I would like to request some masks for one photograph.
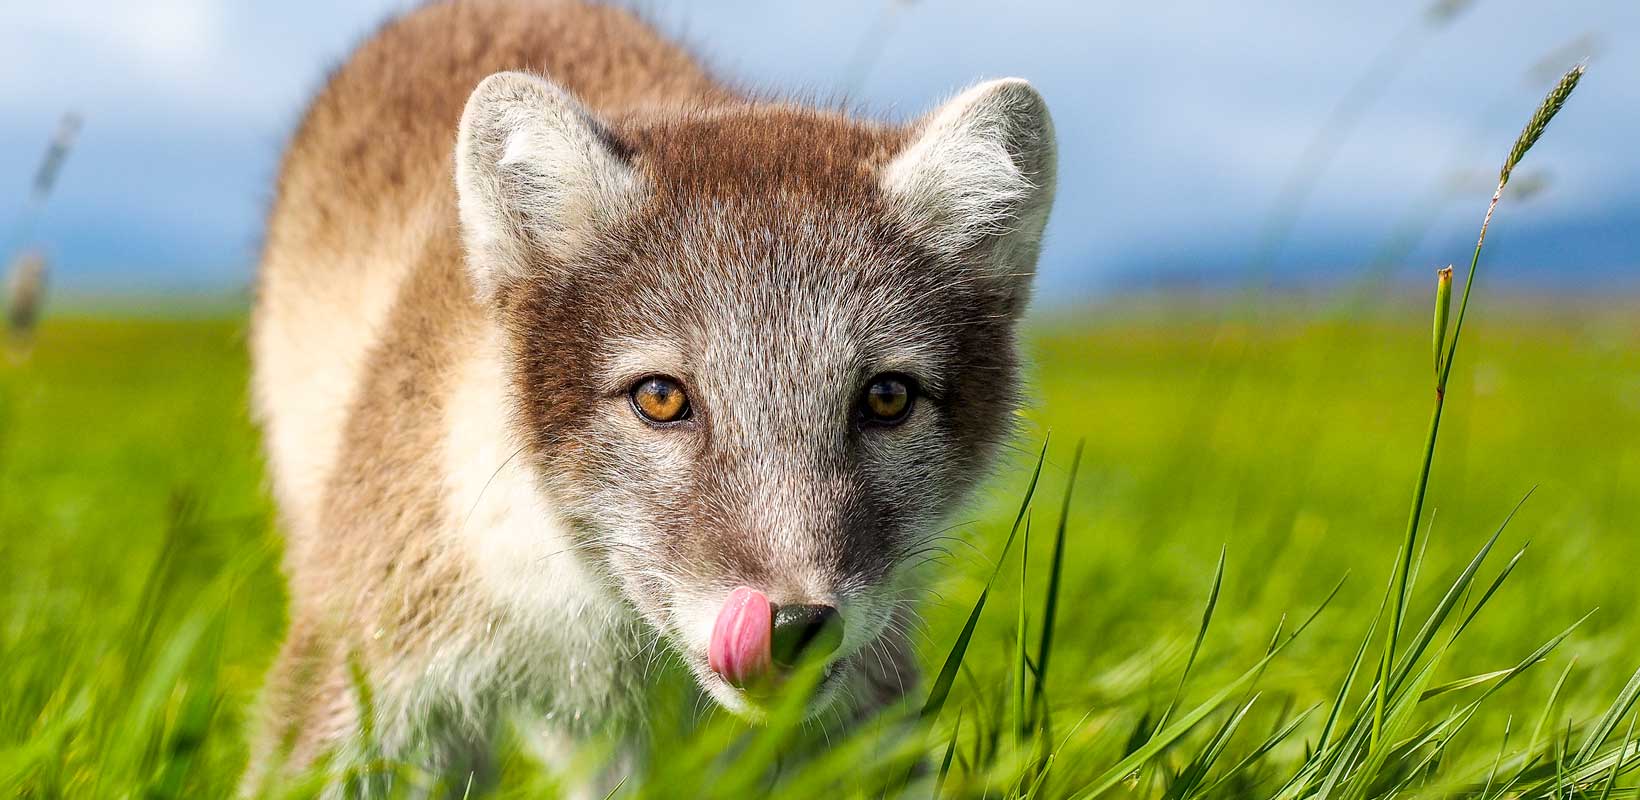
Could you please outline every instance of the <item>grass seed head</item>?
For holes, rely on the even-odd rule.
[[[1507,183],[1514,168],[1537,141],[1555,116],[1561,109],[1582,77],[1586,66],[1580,63],[1564,74],[1544,99],[1517,138],[1500,172],[1499,187]]]

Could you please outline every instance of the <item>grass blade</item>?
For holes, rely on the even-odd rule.
[[[1078,441],[1074,451],[1061,505],[1059,522],[1055,534],[1042,618],[1042,628],[1038,645],[1036,662],[1039,675],[1034,688],[1032,704],[1033,713],[1039,712],[1045,701],[1045,688],[1052,651],[1063,572],[1066,536],[1070,506],[1085,445],[1085,439]]]
[[[1163,800],[1183,800],[1193,795],[1223,751],[1246,716],[1261,695],[1255,693],[1233,712],[1168,788]]]
[[[1028,565],[1030,545],[1031,520],[1028,515],[1025,523],[1020,558],[1020,591],[1016,624],[1015,646],[1012,668],[1013,677],[1012,706],[1016,749],[1023,746],[1030,726],[1027,705],[1027,684],[1030,667],[1027,661],[1027,622],[1026,615],[1028,582]]]
[[[1527,752],[1535,751],[1544,731],[1552,715],[1554,707],[1570,673],[1577,663],[1577,659],[1574,655],[1568,662],[1556,682],[1528,742]]]
[[[1630,679],[1604,715],[1596,722],[1572,761],[1574,766],[1586,763],[1591,759],[1598,748],[1609,738],[1640,696],[1640,671],[1637,671]]]
[[[1221,590],[1226,561],[1227,549],[1222,545],[1211,590],[1194,642],[1178,684],[1171,699],[1156,723],[1156,730],[1159,731],[1165,726],[1176,707],[1201,648],[1212,619]]]
[[[1337,595],[1343,584],[1342,580],[1311,615],[1274,649],[1237,678],[1167,727],[1158,731],[1143,745],[1088,783],[1074,797],[1083,800],[1096,797],[1109,790],[1185,734],[1204,718],[1253,681],[1273,659],[1301,635]]]
[[[963,716],[960,710],[953,726],[952,733],[939,767],[934,786],[933,796],[937,798],[943,794],[943,789],[951,768],[960,735]]]
[[[1040,453],[1032,476],[1019,509],[992,574],[978,598],[960,634],[949,652],[940,672],[931,686],[930,693],[919,716],[925,723],[937,718],[949,695],[991,590],[1006,561],[1006,556],[1025,517],[1038,482],[1047,451],[1046,441]]]
[[[1197,795],[1212,795],[1216,789],[1258,761],[1291,735],[1309,716],[1320,705],[1315,705],[1298,714],[1264,740],[1260,745],[1245,756],[1237,763],[1227,770]]]

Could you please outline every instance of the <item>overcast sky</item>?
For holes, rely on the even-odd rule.
[[[1012,75],[1030,78],[1048,98],[1061,141],[1060,191],[1041,276],[1050,296],[1071,297],[1160,276],[1185,279],[1236,276],[1268,263],[1279,276],[1346,276],[1371,263],[1398,231],[1421,234],[1421,244],[1398,262],[1409,274],[1464,257],[1503,152],[1558,70],[1591,55],[1589,77],[1522,171],[1542,190],[1504,209],[1494,230],[1496,276],[1551,283],[1573,269],[1623,280],[1640,257],[1640,3],[1624,0],[1476,0],[1442,17],[1428,0],[1271,0],[1264,2],[1053,0],[648,0],[640,6],[736,84],[851,97],[871,113],[907,120],[975,79]],[[25,237],[17,224],[35,164],[62,111],[76,109],[86,118],[81,140],[32,236],[46,242],[62,283],[77,289],[221,289],[248,283],[278,150],[325,70],[401,3],[390,0],[64,0],[6,3],[0,15],[0,241],[9,253]],[[1292,190],[1303,163],[1325,163],[1307,195]],[[1335,147],[1313,148],[1319,132],[1331,125]],[[1298,207],[1288,231],[1279,208]]]

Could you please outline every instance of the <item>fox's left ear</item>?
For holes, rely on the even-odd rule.
[[[901,220],[937,252],[993,273],[1016,315],[1024,308],[1055,190],[1056,152],[1053,125],[1043,98],[1028,82],[1018,79],[1002,79],[979,84],[956,96],[922,121],[908,146],[883,168],[881,184]]]

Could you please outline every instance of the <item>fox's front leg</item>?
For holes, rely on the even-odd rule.
[[[251,760],[239,791],[242,796],[261,796],[312,769],[320,759],[342,748],[357,725],[357,702],[351,690],[345,664],[323,627],[297,612],[268,676],[260,701],[259,717],[251,737]]]
[[[317,625],[297,614],[264,688],[259,729],[253,737],[252,762],[239,791],[245,797],[275,794],[284,784],[318,778],[325,786],[322,797],[380,797],[405,788],[392,786],[399,767],[408,767],[418,782],[408,797],[462,796],[474,788],[484,788],[494,779],[487,736],[473,737],[487,725],[452,725],[424,707],[441,707],[435,694],[407,695],[404,683],[370,667],[370,662],[334,635],[330,626]],[[371,713],[367,726],[361,713],[368,704]]]

